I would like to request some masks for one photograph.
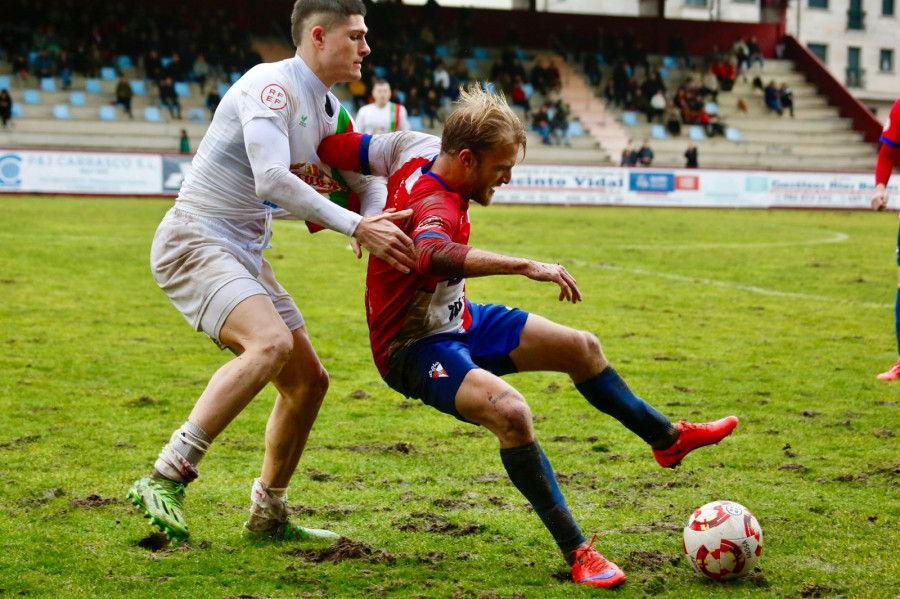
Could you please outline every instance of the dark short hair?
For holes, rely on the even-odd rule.
[[[302,35],[309,18],[314,15],[320,17],[318,24],[322,25],[327,31],[335,25],[353,15],[366,16],[366,8],[361,0],[296,0],[291,15],[291,34],[295,46],[299,46],[302,39]]]
[[[388,85],[390,88],[390,84],[386,79],[382,78],[376,78],[373,83],[373,88],[374,86],[383,85]]]

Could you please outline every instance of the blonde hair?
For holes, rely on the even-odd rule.
[[[457,109],[449,116],[444,126],[441,140],[443,153],[453,156],[465,149],[469,149],[477,156],[487,150],[502,145],[515,144],[525,150],[527,141],[525,127],[510,107],[502,94],[494,94],[483,90],[480,83],[476,82],[460,90],[460,96]]]

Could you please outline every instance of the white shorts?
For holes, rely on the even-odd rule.
[[[268,295],[289,330],[294,331],[304,325],[303,317],[291,296],[276,280],[271,265],[262,256],[262,248],[254,238],[242,238],[227,221],[195,215],[173,207],[161,222],[154,237],[151,249],[151,267],[155,281],[194,329],[205,333],[223,349],[219,335],[226,318],[241,301],[255,295]]]

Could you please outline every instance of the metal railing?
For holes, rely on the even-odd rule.
[[[847,12],[847,30],[865,30],[865,21],[866,11],[850,9]]]
[[[846,67],[846,78],[845,83],[848,88],[863,88],[865,85],[865,69],[858,67]]]

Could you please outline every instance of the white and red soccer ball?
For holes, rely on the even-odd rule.
[[[722,580],[741,577],[751,573],[759,560],[762,548],[762,531],[758,522],[749,510],[735,502],[721,500],[705,504],[693,512],[683,532],[683,544],[684,550],[693,569],[705,577],[715,580]]]

